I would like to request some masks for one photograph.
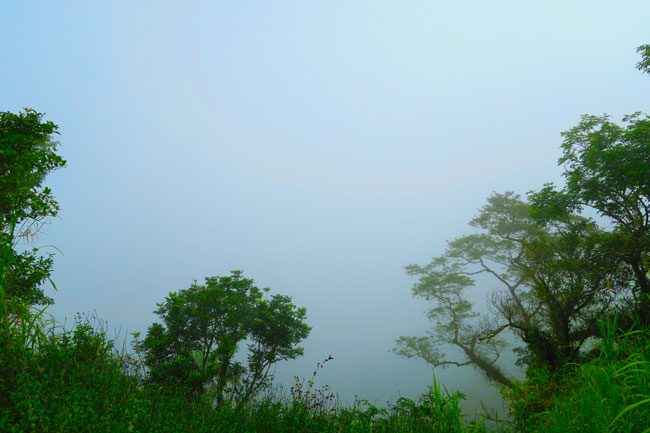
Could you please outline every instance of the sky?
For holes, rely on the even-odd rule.
[[[423,263],[444,251],[445,241],[472,232],[466,224],[493,191],[525,193],[550,181],[559,182],[560,132],[576,124],[582,114],[650,112],[649,80],[633,67],[638,60],[634,48],[650,41],[650,4],[646,1],[311,1],[115,1],[106,2],[1,0],[0,13],[0,112],[32,107],[60,126],[59,149],[69,165],[47,178],[62,209],[35,242],[46,251],[56,252],[54,304],[49,310],[57,319],[70,321],[76,312],[96,312],[116,335],[145,331],[155,318],[152,310],[169,292],[187,288],[193,281],[241,269],[260,286],[291,296],[297,305],[306,307],[312,332],[304,344],[305,356],[277,366],[277,381],[288,386],[293,376],[309,377],[316,363],[331,354],[335,358],[318,374],[317,385],[328,384],[348,403],[357,396],[380,403],[403,396],[414,397],[432,384],[432,370],[422,361],[400,358],[390,351],[397,336],[423,334],[429,327],[425,303],[410,296],[414,280],[404,273],[404,264]],[[468,412],[484,403],[497,408],[497,394],[471,369],[435,370],[446,388],[466,393]],[[486,283],[471,294],[479,310],[485,309]]]

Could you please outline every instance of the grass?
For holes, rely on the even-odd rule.
[[[5,365],[13,364],[13,368],[4,371],[3,398],[0,408],[0,432],[162,432],[266,432],[271,433],[294,432],[414,432],[480,432],[485,430],[480,424],[465,422],[458,405],[462,397],[459,393],[449,393],[436,383],[417,400],[399,399],[391,408],[379,408],[366,401],[360,401],[347,408],[336,403],[327,387],[319,389],[314,387],[314,374],[309,381],[296,381],[289,396],[269,395],[241,408],[228,405],[216,410],[209,395],[193,402],[172,391],[148,385],[137,372],[133,372],[129,359],[115,350],[113,343],[103,331],[94,329],[89,323],[79,322],[71,331],[45,332],[38,345],[12,346],[20,352],[9,357],[8,346],[3,347]]]
[[[328,386],[319,388],[314,385],[317,372],[327,361],[321,362],[309,380],[296,380],[288,394],[268,394],[242,407],[230,405],[215,409],[210,394],[194,401],[183,398],[181,393],[147,384],[131,359],[115,349],[114,343],[103,331],[82,320],[70,330],[61,330],[55,323],[43,320],[41,312],[32,312],[30,316],[15,318],[2,336],[0,351],[0,431],[9,433],[28,432],[126,432],[157,433],[170,432],[287,433],[291,432],[318,433],[348,432],[353,433],[485,432],[489,430],[520,432],[621,432],[650,433],[650,332],[643,330],[617,333],[615,321],[602,323],[597,354],[579,364],[571,364],[553,375],[543,369],[529,369],[527,379],[505,394],[511,403],[512,423],[498,423],[488,428],[483,421],[466,421],[460,410],[461,394],[449,392],[434,379],[433,385],[416,400],[401,398],[389,407],[381,408],[361,399],[351,406],[340,406]]]
[[[521,384],[507,396],[512,402],[512,412],[519,430],[523,432],[579,432],[584,433],[623,432],[650,433],[650,342],[648,329],[617,333],[615,320],[601,322],[602,339],[597,349],[599,356],[580,364],[567,365],[561,372],[552,375],[541,369],[529,371],[529,380]]]

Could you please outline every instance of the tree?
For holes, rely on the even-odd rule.
[[[509,381],[501,372],[496,363],[504,340],[494,340],[507,328],[524,342],[519,361],[527,365],[541,365],[554,369],[576,360],[586,339],[598,335],[598,318],[616,313],[623,319],[618,322],[630,327],[637,316],[646,327],[650,320],[650,117],[636,113],[623,117],[623,126],[610,121],[608,116],[584,116],[577,126],[563,133],[562,156],[558,163],[564,167],[565,187],[559,190],[552,184],[547,184],[539,191],[529,193],[530,206],[511,193],[495,194],[470,225],[483,231],[451,241],[444,255],[433,259],[428,266],[410,265],[406,271],[420,278],[412,293],[435,303],[428,313],[435,326],[427,337],[400,337],[394,350],[402,356],[423,358],[433,366],[474,365],[494,381],[507,385]],[[501,285],[501,290],[490,293],[491,315],[480,317],[466,299],[465,292],[477,283],[474,278],[480,274],[489,275]],[[596,210],[613,229],[604,231],[591,219],[579,215],[587,207]],[[636,48],[642,58],[636,68],[650,74],[650,44]],[[448,360],[440,349],[441,344],[459,347],[464,358],[457,361]]]
[[[459,366],[471,365],[480,370],[488,379],[506,386],[512,386],[512,382],[498,365],[499,355],[506,345],[501,333],[508,329],[524,343],[520,361],[527,364],[543,365],[553,369],[576,360],[581,346],[587,338],[597,334],[596,316],[622,301],[625,284],[616,284],[612,289],[612,282],[626,282],[628,277],[615,260],[611,262],[609,251],[602,241],[605,235],[592,222],[575,215],[541,225],[530,215],[530,206],[513,193],[492,195],[477,217],[469,224],[480,232],[463,236],[450,242],[444,255],[434,258],[427,266],[409,265],[406,272],[420,278],[413,288],[413,295],[434,302],[427,315],[435,324],[426,337],[400,337],[394,352],[407,357],[419,357],[435,367],[452,365]],[[476,280],[482,274],[499,285],[501,290],[482,290],[492,307],[491,312],[480,314],[474,311],[465,293],[480,282],[487,285],[486,279]],[[443,345],[460,348],[461,360],[450,360],[442,349]]]
[[[215,393],[217,406],[223,405],[227,394],[231,399],[247,400],[264,386],[270,378],[270,367],[280,360],[292,359],[302,354],[302,349],[296,345],[308,335],[310,328],[304,322],[306,311],[302,308],[296,308],[286,296],[274,295],[268,300],[263,295],[270,289],[258,289],[253,280],[244,278],[241,271],[233,271],[230,276],[206,278],[203,285],[195,283],[188,289],[170,293],[155,312],[161,317],[163,324],[154,323],[149,329],[145,340],[136,342],[136,348],[149,370],[149,380],[164,386],[176,386],[189,397],[196,398],[211,388]],[[240,344],[249,340],[248,366],[234,360]]]
[[[613,257],[608,242],[609,234],[601,230],[591,221],[572,214],[566,220],[549,223],[539,232],[524,241],[523,252],[514,267],[516,273],[520,275],[526,289],[528,321],[522,320],[509,299],[497,296],[492,299],[493,304],[510,329],[525,343],[523,357],[528,365],[541,365],[554,370],[570,362],[578,362],[581,347],[588,338],[598,336],[598,319],[615,311],[623,311],[627,303],[631,277],[620,261]]]
[[[49,279],[52,269],[52,255],[43,257],[38,255],[38,250],[34,249],[18,252],[17,247],[20,240],[35,235],[47,217],[57,216],[59,208],[50,188],[42,186],[46,176],[51,172],[65,166],[65,161],[55,152],[58,144],[53,138],[58,128],[54,123],[42,120],[43,114],[31,109],[26,109],[19,113],[0,112],[0,244],[1,248],[0,261],[0,302],[4,314],[14,314],[33,305],[49,305],[53,301],[43,293],[42,284]]]
[[[609,242],[616,257],[626,263],[635,278],[634,292],[636,313],[643,324],[650,324],[650,278],[648,274],[650,265],[650,117],[637,113],[623,118],[623,126],[609,121],[609,116],[584,115],[579,124],[563,134],[563,154],[558,163],[564,168],[565,186],[559,190],[552,184],[547,184],[539,191],[531,193],[530,198],[533,205],[533,213],[539,221],[561,218],[571,212],[579,212],[588,207],[594,209],[613,226]]]

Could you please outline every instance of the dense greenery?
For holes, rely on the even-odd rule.
[[[434,323],[429,335],[400,337],[394,351],[401,355],[423,359],[434,367],[473,366],[499,387],[510,406],[510,420],[469,420],[462,416],[459,404],[464,395],[449,392],[436,382],[416,400],[401,398],[384,409],[361,399],[351,406],[342,406],[328,386],[315,387],[316,374],[332,357],[318,364],[310,379],[296,378],[288,393],[272,386],[272,365],[303,355],[299,344],[309,335],[305,309],[293,305],[291,298],[261,289],[239,271],[193,283],[189,288],[170,293],[155,309],[161,323],[153,323],[142,340],[135,334],[133,354],[121,351],[96,322],[79,318],[70,330],[45,317],[44,310],[54,301],[43,292],[52,272],[53,258],[20,244],[37,233],[40,226],[59,211],[51,191],[42,185],[47,175],[66,164],[56,152],[56,126],[29,108],[17,114],[0,112],[0,431],[15,432],[446,432],[650,432],[650,160],[650,118],[639,113],[624,117],[622,126],[603,116],[584,116],[577,126],[564,133],[561,162],[566,180],[564,187],[547,184],[524,199],[513,193],[493,194],[470,224],[476,232],[452,240],[444,253],[425,265],[408,265],[407,271],[418,278],[412,293],[432,303],[427,317]],[[488,276],[501,287],[490,294],[490,313],[477,313],[467,294],[485,284]],[[518,364],[525,368],[526,380],[517,380],[504,372],[498,358],[509,345],[519,354]],[[650,48],[646,44],[637,50],[643,57],[636,67],[645,73],[650,71]],[[586,210],[596,211],[598,219],[587,217]]]
[[[529,370],[528,381],[519,383],[505,394],[512,401],[511,411],[518,430],[524,432],[583,432],[587,433],[606,432],[647,432],[650,426],[650,333],[647,328],[628,331],[619,331],[615,318],[610,321],[600,321],[602,339],[594,350],[578,363],[565,365],[561,370],[554,372],[541,368]]]
[[[410,265],[407,272],[420,278],[413,290],[414,295],[434,302],[428,316],[436,323],[431,333],[423,337],[401,337],[397,342],[396,352],[406,357],[420,357],[434,366],[472,365],[498,384],[511,387],[515,384],[501,369],[497,361],[507,341],[499,336],[507,329],[524,344],[517,349],[520,355],[519,363],[524,366],[541,366],[553,370],[578,359],[580,349],[587,339],[598,335],[597,318],[623,308],[629,301],[627,296],[632,285],[631,273],[607,247],[608,235],[592,221],[578,215],[572,215],[540,225],[531,215],[531,207],[513,193],[494,194],[471,224],[481,231],[450,241],[445,255],[435,258],[426,266]],[[475,311],[465,295],[476,283],[475,276],[483,274],[492,278],[487,284],[500,284],[501,290],[490,293],[491,311],[482,315]],[[448,360],[439,347],[445,344],[460,347],[463,360]]]
[[[380,409],[366,402],[359,402],[351,408],[335,408],[326,395],[310,390],[318,397],[311,397],[308,388],[288,396],[269,395],[238,408],[227,403],[215,410],[210,398],[189,399],[183,395],[167,392],[164,387],[144,385],[127,358],[113,351],[113,343],[83,320],[74,330],[53,335],[37,352],[30,355],[15,378],[16,382],[0,409],[0,432],[138,432],[143,433],[170,432],[274,432],[457,432],[484,431],[479,425],[464,425],[458,405],[460,394],[448,396],[436,385],[418,401],[400,399],[391,409]]]
[[[308,335],[310,328],[304,321],[307,311],[303,308],[296,308],[289,297],[275,294],[269,299],[264,299],[264,293],[270,289],[261,290],[255,286],[253,280],[243,278],[241,271],[233,271],[231,276],[206,278],[204,285],[194,283],[189,289],[170,294],[155,312],[163,319],[164,325],[156,323],[149,328],[146,338],[135,343],[136,352],[143,357],[148,373],[148,381],[164,387],[175,387],[194,400],[209,391],[214,394],[217,407],[222,406],[226,398],[230,402],[245,403],[270,384],[270,369],[277,361],[292,359],[303,354],[303,349],[295,346]],[[248,339],[248,362],[244,365],[233,360],[241,343]]]
[[[610,260],[621,262],[631,273],[630,285],[636,313],[644,325],[650,325],[650,282],[649,271],[650,232],[650,117],[637,113],[623,118],[623,126],[610,121],[608,116],[584,116],[577,126],[564,133],[563,154],[559,161],[564,170],[567,185],[559,191],[552,184],[548,184],[540,191],[531,194],[534,216],[544,223],[554,219],[564,219],[572,212],[588,207],[597,211],[612,227],[603,243],[608,244]]]

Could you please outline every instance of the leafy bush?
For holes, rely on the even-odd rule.
[[[136,378],[124,373],[128,365],[112,353],[113,345],[102,333],[97,333],[87,324],[78,324],[74,330],[53,335],[41,343],[35,351],[24,348],[23,364],[13,369],[13,389],[8,389],[9,400],[3,410],[0,426],[0,431],[98,431],[93,429],[111,431],[121,426],[127,431],[131,402],[136,386]]]

